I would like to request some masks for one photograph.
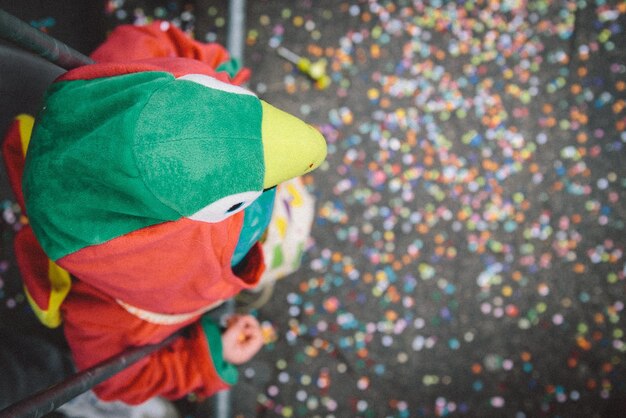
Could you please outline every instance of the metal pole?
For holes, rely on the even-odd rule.
[[[123,370],[152,353],[172,343],[180,334],[176,333],[159,343],[132,349],[90,368],[76,374],[70,378],[58,384],[39,392],[31,397],[13,404],[0,412],[0,418],[39,418],[53,411],[70,400]]]
[[[66,70],[94,63],[92,59],[71,48],[65,44],[31,26],[1,9],[0,10],[0,38],[14,43],[18,46],[38,55]]]
[[[246,12],[245,13],[246,4],[246,0],[229,0],[228,21],[227,46],[231,57],[235,58],[243,64],[244,58],[244,36]]]

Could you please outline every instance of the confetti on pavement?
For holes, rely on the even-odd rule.
[[[626,407],[625,234],[626,206],[626,2],[492,0],[488,1],[268,1],[248,2],[246,64],[254,70],[250,87],[266,100],[295,113],[319,127],[329,143],[327,163],[304,180],[318,200],[312,242],[301,271],[278,283],[272,301],[258,312],[267,342],[264,350],[241,370],[240,382],[234,390],[234,417],[387,417],[508,416],[518,418],[542,416],[615,416]],[[223,41],[225,7],[211,3],[156,2],[154,7],[133,8],[131,1],[108,2],[112,25],[166,17],[199,39]],[[325,58],[331,85],[322,90],[275,52],[281,46],[313,61]],[[20,225],[9,200],[2,205],[4,225]],[[24,300],[4,292],[0,301],[9,308],[22,305]],[[11,262],[3,259],[0,269],[2,275]]]
[[[250,22],[250,54],[255,72],[252,84],[270,100],[300,111],[301,116],[318,125],[330,144],[328,162],[309,181],[318,198],[318,215],[314,231],[315,244],[308,254],[308,267],[279,284],[273,303],[260,311],[273,325],[278,338],[261,356],[274,369],[259,388],[257,416],[361,416],[365,417],[468,416],[603,416],[624,405],[624,257],[626,106],[626,60],[619,50],[626,45],[626,6],[601,3],[496,1],[488,2],[371,2],[262,3],[260,19]],[[316,58],[326,57],[333,83],[327,91],[317,91],[305,77],[267,52],[280,46]]]

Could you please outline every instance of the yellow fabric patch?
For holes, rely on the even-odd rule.
[[[35,314],[42,324],[50,328],[57,328],[62,322],[60,310],[61,305],[70,290],[71,284],[71,278],[69,273],[50,260],[49,261],[48,275],[50,282],[51,288],[47,310],[42,309],[34,300],[25,286],[24,288],[26,297]]]
[[[71,278],[69,273],[51,260],[48,260],[48,278],[50,282],[50,292],[48,304],[48,309],[44,310],[36,303],[26,287],[24,287],[25,294],[29,303],[38,319],[45,325],[50,328],[57,328],[61,323],[60,306],[69,292],[71,285]],[[19,123],[19,132],[22,151],[24,156],[26,156],[35,120],[33,116],[26,114],[21,114],[16,117]]]
[[[34,124],[34,118],[30,115],[25,114],[21,114],[16,117],[19,122],[19,129],[22,148],[23,155],[25,156],[27,151],[31,136],[32,131]]]
[[[291,205],[297,208],[302,206],[304,202],[302,196],[294,184],[287,184],[287,189],[289,193],[292,197]]]
[[[278,231],[280,237],[283,238],[286,236],[286,232],[288,224],[287,223],[287,219],[283,217],[279,217],[276,221],[276,227]]]
[[[51,290],[48,308],[45,318],[47,320],[42,322],[49,327],[54,328],[59,326],[61,322],[60,307],[65,298],[69,292],[71,285],[71,279],[70,274],[55,263],[49,259],[49,265],[48,274],[51,285]]]
[[[325,140],[319,131],[297,118],[272,106],[261,100],[263,113],[262,122],[262,135],[265,169],[264,188],[270,188],[282,182],[302,175],[318,167],[325,159],[327,150]]]

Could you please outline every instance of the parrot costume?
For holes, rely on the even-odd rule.
[[[55,327],[61,322],[78,369],[85,369],[132,347],[155,343],[183,328],[190,329],[184,337],[97,386],[94,390],[101,399],[137,404],[157,395],[176,400],[191,392],[205,397],[235,382],[237,370],[222,359],[220,329],[203,314],[236,294],[257,284],[264,269],[263,253],[258,240],[267,226],[272,209],[275,185],[318,168],[327,153],[324,138],[315,128],[259,99],[255,94],[239,86],[248,77],[219,45],[196,43],[176,28],[161,21],[145,27],[123,26],[115,30],[106,43],[91,55],[97,63],[63,73],[48,90],[36,123],[23,116],[18,118],[4,145],[3,152],[18,203],[25,209],[29,222],[16,236],[16,256],[30,301],[41,320]]]

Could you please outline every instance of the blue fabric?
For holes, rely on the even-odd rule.
[[[241,233],[233,256],[230,265],[234,266],[241,261],[252,247],[261,237],[269,225],[273,209],[276,191],[276,188],[264,192],[260,197],[244,210],[244,221]]]

